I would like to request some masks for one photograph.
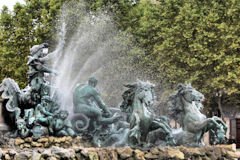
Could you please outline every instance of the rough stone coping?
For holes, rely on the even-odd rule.
[[[14,139],[14,143],[15,147],[23,149],[24,148],[40,148],[38,147],[48,148],[52,146],[56,146],[64,148],[68,148],[74,145],[79,146],[89,147],[93,145],[88,142],[84,142],[80,136],[77,136],[77,137],[73,139],[73,138],[69,136],[67,137],[58,137],[60,138],[49,136],[51,137],[46,137],[40,138],[36,140],[35,141],[32,137],[28,137],[24,139],[20,138],[18,138]]]
[[[79,160],[83,159],[92,160],[142,160],[163,159],[167,160],[171,159],[178,160],[185,159],[210,160],[225,159],[227,160],[236,159],[240,156],[232,149],[232,145],[224,145],[208,146],[197,148],[188,148],[183,146],[173,147],[164,147],[160,146],[153,148],[145,150],[133,149],[129,147],[117,148],[95,148],[88,144],[88,146],[81,141],[81,137],[77,137],[73,139],[71,137],[67,137],[55,138],[56,137],[41,138],[34,142],[30,136],[30,138],[20,139],[21,138],[14,139],[14,148],[6,148],[0,149],[0,158],[8,160],[13,159],[22,159],[26,160],[28,159],[39,160],[47,159],[56,160],[60,159],[73,160]],[[48,143],[48,145],[45,144]]]

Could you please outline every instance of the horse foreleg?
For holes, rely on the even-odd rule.
[[[129,132],[130,132],[129,136],[130,140],[133,136],[137,141],[139,145],[141,143],[140,138],[141,137],[140,130],[140,119],[139,117],[135,112],[132,116],[132,117],[130,121],[130,126],[131,128]]]
[[[210,129],[208,126],[209,124],[213,124],[214,125],[218,128],[222,128],[221,127],[216,121],[214,118],[209,118],[205,119],[202,123],[196,123],[196,125],[194,129],[195,129],[195,132],[203,131],[203,129],[205,133],[206,132]]]
[[[168,127],[167,126],[165,123],[162,123],[157,121],[153,121],[151,127],[150,128],[151,132],[153,130],[159,129],[157,128],[162,128],[166,133],[170,133],[170,130],[172,130]]]
[[[217,122],[221,124],[222,124],[223,128],[225,132],[225,134],[226,134],[228,127],[227,126],[223,121],[223,120],[218,117],[214,116],[212,118]]]
[[[167,124],[163,122],[163,123],[157,121],[153,121],[151,126],[150,129],[151,130],[155,130],[160,128],[163,129],[167,136],[166,135],[166,140],[169,142],[166,142],[172,145],[176,144],[175,143],[175,141],[174,141],[171,129]]]
[[[202,123],[197,123],[194,128],[195,132],[197,132],[201,131],[210,123],[214,123],[213,119],[209,118],[205,119]]]

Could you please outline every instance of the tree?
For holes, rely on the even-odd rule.
[[[147,66],[151,72],[165,83],[165,86],[174,86],[180,82],[190,82],[206,96],[206,103],[209,104],[213,102],[222,90],[224,90],[226,101],[231,100],[231,104],[239,104],[240,86],[239,76],[240,76],[239,68],[240,60],[240,42],[239,38],[240,34],[239,18],[240,8],[240,1],[217,0],[209,1],[187,0],[158,0],[158,3],[153,3],[149,1],[144,2],[128,13],[129,19],[132,25],[128,26],[128,31],[132,33],[136,39],[146,50],[146,54],[140,61],[144,61],[143,66]]]
[[[178,83],[190,82],[205,95],[207,105],[218,105],[220,110],[223,103],[238,105],[240,98],[240,82],[239,78],[240,74],[240,39],[240,27],[239,23],[240,7],[240,1],[232,0],[214,0],[210,1],[188,0],[162,0],[152,1],[148,0],[144,1],[136,0],[92,0],[88,1],[78,0],[74,1],[66,0],[26,0],[26,5],[16,4],[12,14],[6,7],[2,10],[0,24],[0,77],[1,81],[5,77],[10,77],[17,80],[22,86],[26,85],[26,77],[27,67],[25,66],[30,46],[41,43],[47,40],[54,43],[55,37],[55,22],[59,20],[58,17],[62,3],[67,2],[71,7],[72,3],[79,5],[85,4],[88,12],[106,11],[111,14],[118,29],[128,34],[135,40],[136,44],[142,48],[142,51],[132,49],[129,53],[126,59],[133,61],[136,66],[149,73],[151,79],[167,88],[172,89]],[[75,33],[71,31],[77,27],[81,20],[76,14],[83,12],[75,11],[73,7],[67,13],[67,17],[77,21],[73,24],[69,23],[67,39]]]
[[[127,16],[128,12],[132,10],[134,7],[140,3],[140,0],[87,0],[87,1],[85,0],[86,4],[86,6],[88,9],[88,10],[92,12],[92,11],[96,12],[101,11],[107,11],[109,15],[112,15],[112,19],[113,17],[115,23],[119,28],[120,29],[125,30],[128,26],[127,21],[128,23],[130,17]]]
[[[22,89],[27,83],[27,74],[28,69],[26,65],[30,47],[36,44],[42,43],[47,40],[49,41],[54,40],[53,36],[55,32],[54,24],[57,18],[61,6],[64,1],[62,0],[52,0],[48,1],[44,0],[26,0],[26,5],[16,3],[12,12],[8,10],[8,7],[4,6],[1,13],[0,26],[0,81],[7,77],[9,77],[17,81]]]

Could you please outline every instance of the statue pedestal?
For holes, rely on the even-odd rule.
[[[2,104],[3,100],[0,99],[0,131],[7,131],[8,130],[8,126],[4,123],[4,120],[2,116]]]

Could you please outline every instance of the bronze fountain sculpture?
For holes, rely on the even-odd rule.
[[[4,100],[4,104],[3,109],[7,115],[8,119],[6,123],[9,123],[11,128],[14,132],[13,137],[19,136],[23,138],[28,136],[32,136],[37,139],[37,138],[48,135],[59,136],[75,136],[75,132],[71,129],[71,125],[66,119],[66,112],[62,111],[57,107],[58,103],[56,100],[56,95],[53,95],[50,99],[50,93],[51,87],[45,79],[44,73],[57,74],[57,72],[47,67],[46,64],[47,57],[49,56],[46,51],[49,45],[45,43],[43,44],[34,46],[30,49],[30,53],[27,65],[29,66],[28,79],[28,83],[27,87],[21,90],[18,85],[13,79],[7,78],[3,80],[0,86],[0,91]]]
[[[0,85],[0,91],[4,100],[3,109],[7,124],[9,124],[13,132],[12,137],[19,137],[23,138],[31,136],[36,139],[45,136],[70,136],[74,137],[80,135],[93,142],[94,146],[103,147],[113,146],[118,147],[129,146],[142,148],[160,145],[164,146],[169,145],[175,146],[178,145],[183,145],[191,147],[198,147],[204,145],[202,141],[203,135],[210,130],[215,136],[215,142],[220,143],[226,139],[227,126],[220,118],[216,117],[208,118],[201,112],[204,96],[193,88],[190,84],[186,85],[180,84],[174,94],[169,97],[170,105],[169,109],[170,113],[170,117],[180,124],[182,128],[177,131],[170,126],[169,119],[163,116],[157,117],[151,110],[155,97],[154,88],[154,84],[138,80],[137,82],[125,85],[128,89],[122,95],[123,101],[119,108],[113,108],[107,107],[100,97],[100,92],[96,89],[97,81],[94,77],[90,77],[87,84],[78,84],[73,91],[73,115],[69,118],[69,112],[61,109],[59,103],[59,98],[57,93],[50,95],[53,88],[46,79],[45,74],[58,75],[56,71],[46,66],[46,63],[52,55],[47,53],[48,44],[45,43],[40,45],[36,45],[31,48],[27,65],[29,66],[28,79],[28,84],[26,88],[20,89],[17,83],[13,80],[9,78],[4,79]]]
[[[194,89],[189,83],[188,85],[178,84],[178,90],[174,94],[169,97],[169,101],[171,102],[170,111],[170,116],[176,120],[181,126],[182,131],[174,133],[174,138],[178,146],[179,145],[183,145],[191,147],[199,147],[205,145],[202,141],[203,136],[206,132],[211,131],[215,136],[215,142],[223,142],[226,138],[227,127],[225,123],[219,118],[215,116],[211,118],[207,118],[201,111],[203,107],[201,102],[204,100],[204,96],[199,92]]]
[[[154,116],[154,115],[150,110],[154,100],[154,86],[152,83],[148,82],[143,82],[138,80],[138,82],[130,84],[125,85],[125,87],[129,88],[128,90],[123,93],[123,98],[124,100],[121,106],[122,111],[130,114],[129,120],[130,126],[130,130],[128,134],[128,139],[127,141],[130,146],[144,146],[148,145],[147,140],[150,132],[156,130],[160,128],[163,133],[164,135],[165,133],[165,140],[169,145],[173,145],[175,144],[170,126],[169,124],[165,123],[164,123],[159,119],[155,117]]]

